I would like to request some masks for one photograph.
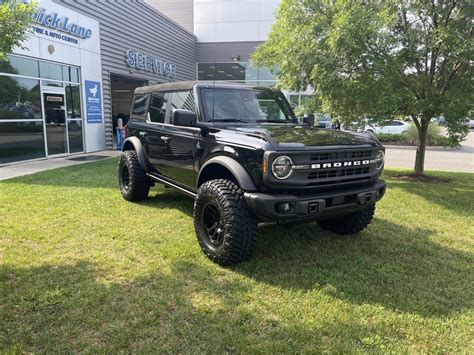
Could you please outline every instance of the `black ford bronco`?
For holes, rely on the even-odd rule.
[[[194,198],[194,222],[197,238],[204,253],[213,261],[222,265],[234,264],[250,256],[255,248],[258,226],[270,223],[282,224],[317,221],[320,226],[340,235],[355,234],[363,230],[372,221],[376,203],[384,194],[386,185],[380,178],[384,165],[384,149],[378,140],[371,135],[321,129],[299,124],[290,106],[282,93],[274,89],[221,82],[176,82],[136,88],[131,113],[118,170],[119,185],[123,197],[129,201],[139,201],[147,198],[151,185],[158,183],[174,188]]]

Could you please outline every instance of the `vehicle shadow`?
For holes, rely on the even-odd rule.
[[[474,307],[474,296],[472,266],[474,262],[474,255],[454,250],[436,243],[434,231],[417,227],[409,228],[376,217],[372,224],[356,237],[342,238],[323,230],[314,223],[284,229],[277,226],[261,229],[256,254],[250,261],[233,267],[234,271],[241,273],[259,282],[263,282],[283,288],[307,291],[319,290],[333,297],[359,305],[368,304],[378,304],[394,310],[419,314],[425,316],[436,316],[454,313]]]

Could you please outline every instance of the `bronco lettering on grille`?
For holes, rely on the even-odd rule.
[[[315,164],[311,164],[311,169],[319,169],[336,168],[344,166],[345,167],[355,166],[368,165],[370,164],[370,160],[358,160],[354,161],[336,162],[331,163]]]

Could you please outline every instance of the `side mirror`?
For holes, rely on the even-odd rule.
[[[191,127],[195,127],[197,122],[197,117],[196,113],[193,112],[188,110],[182,109],[173,109],[171,119],[174,125],[179,126]]]

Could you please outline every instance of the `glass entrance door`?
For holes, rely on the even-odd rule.
[[[66,114],[65,96],[64,93],[43,93],[43,99],[45,115],[46,135],[48,156],[68,153]]]

